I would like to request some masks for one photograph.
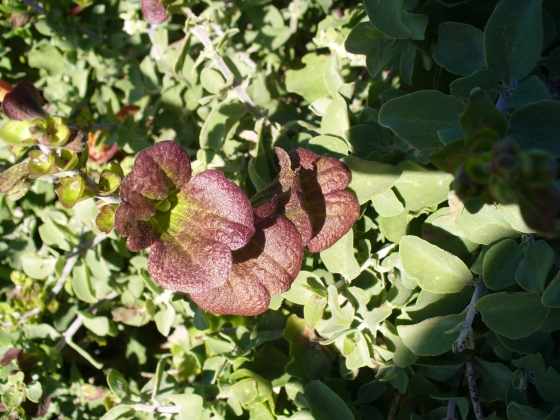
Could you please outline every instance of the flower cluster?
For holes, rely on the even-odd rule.
[[[350,179],[349,171],[342,162],[301,149],[288,153],[276,148],[282,170],[278,178],[254,199],[254,210],[242,190],[218,171],[209,170],[192,177],[188,154],[174,141],[164,141],[138,154],[133,170],[123,181],[120,192],[122,203],[116,211],[115,230],[127,238],[127,246],[132,252],[150,247],[148,269],[153,278],[165,288],[190,294],[191,299],[202,308],[210,312],[226,314],[255,315],[263,312],[268,308],[271,296],[287,291],[300,270],[305,245],[312,252],[318,252],[329,247],[348,231],[359,216],[359,206],[355,197],[345,189]]]

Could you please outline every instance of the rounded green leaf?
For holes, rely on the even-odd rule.
[[[542,304],[548,307],[553,308],[560,308],[560,271],[551,281],[544,292],[542,296]]]
[[[487,326],[495,332],[512,339],[516,339],[525,337],[536,331],[548,313],[548,309],[541,304],[541,295],[532,293],[495,293],[481,298],[476,304],[475,309],[481,313],[483,321]]]
[[[346,404],[336,393],[323,383],[317,380],[313,380],[305,386],[305,397],[312,414],[315,419],[328,420],[355,420],[354,416]]]
[[[499,83],[499,78],[493,71],[486,69],[480,69],[469,76],[454,80],[450,85],[451,94],[456,97],[465,99],[469,98],[472,90],[477,87],[483,89],[489,93],[497,91]],[[497,93],[493,93],[493,97],[496,97]]]
[[[417,324],[409,325],[402,325],[397,327],[398,333],[405,345],[415,354],[421,356],[436,356],[451,350],[453,343],[459,338],[460,332],[447,333],[455,328],[464,320],[464,316],[459,314],[432,318],[427,319]]]
[[[465,285],[469,284],[473,277],[472,274],[465,264],[457,257],[448,253],[424,240],[414,236],[403,236],[400,241],[400,255],[402,264],[406,274],[416,279],[420,287],[424,290],[434,293],[455,293],[461,291]]]
[[[466,76],[470,75],[480,68],[485,67],[483,39],[483,32],[473,26],[467,24],[456,22],[445,22],[439,25],[438,32],[438,39],[433,57],[436,62],[450,72],[456,74]]]
[[[399,178],[401,174],[401,170],[394,166],[374,161],[363,160],[352,156],[349,156],[343,159],[343,161],[351,171],[352,177],[348,187],[352,189],[355,193],[359,203],[364,204],[373,197],[384,192],[393,186]]]
[[[530,73],[536,65],[540,57],[543,39],[542,17],[541,6],[542,0],[502,0],[495,8],[486,26],[484,33],[484,50],[487,68],[495,72],[503,82],[508,83],[522,79]]]
[[[29,277],[36,279],[43,279],[50,275],[54,271],[56,263],[56,258],[50,257],[34,254],[26,254],[21,256],[22,260],[22,264],[23,270]]]
[[[336,158],[341,158],[347,156],[349,151],[347,143],[339,138],[328,135],[321,135],[313,138],[309,141],[307,147],[311,150],[321,155],[328,156]]]
[[[217,71],[210,68],[205,67],[201,72],[200,77],[200,81],[203,87],[209,92],[216,95],[225,84],[225,81],[222,75]]]
[[[439,131],[459,128],[459,118],[465,106],[462,101],[438,91],[427,91],[420,91],[390,100],[381,107],[379,114],[379,123],[383,126],[389,128],[413,147],[421,151],[427,149],[441,148],[442,144],[438,136]]]
[[[560,113],[560,102],[548,100],[544,100],[523,106],[514,112],[511,116],[509,122],[509,130],[508,135],[511,139],[516,141],[522,149],[526,150],[537,149],[548,151],[556,156],[560,156],[560,143],[558,140],[558,132],[560,132],[560,118],[556,118]]]
[[[408,161],[403,161],[396,166],[403,172],[394,185],[396,191],[404,201],[405,209],[413,211],[438,204],[447,200],[453,176],[449,174],[439,171],[428,170],[414,162]]]
[[[424,39],[424,32],[428,22],[428,17],[420,14],[412,14],[403,10],[403,0],[385,1],[369,0],[365,0],[364,4],[369,18],[374,27],[390,38],[405,39],[411,38],[418,40]]]
[[[487,287],[492,290],[498,290],[507,288],[515,283],[515,276],[519,263],[523,257],[523,247],[518,244],[512,239],[504,239],[490,248],[484,256],[483,265],[483,272],[484,282]]]
[[[129,390],[127,381],[122,374],[115,369],[109,369],[109,371],[107,374],[107,383],[112,392],[114,393],[117,398],[122,399],[127,398]]]
[[[548,274],[553,264],[555,256],[554,250],[543,240],[536,241],[529,241],[523,251],[523,258],[520,263],[515,274],[515,278],[518,284],[526,290],[535,293],[543,293]]]

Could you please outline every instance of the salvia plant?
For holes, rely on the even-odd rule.
[[[560,2],[553,0],[338,0],[103,0],[1,1],[0,98],[2,105],[0,128],[0,322],[0,410],[6,418],[83,419],[420,420],[560,419],[560,257],[557,253],[560,222]]]

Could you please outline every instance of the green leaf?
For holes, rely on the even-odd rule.
[[[356,278],[360,273],[360,267],[354,255],[353,248],[354,235],[351,228],[347,233],[332,246],[326,250],[321,251],[320,255],[323,262],[327,268],[331,273],[339,273],[349,280]]]
[[[120,372],[115,369],[109,369],[107,376],[107,383],[109,387],[115,396],[119,399],[124,399],[128,396],[129,392],[128,382]]]
[[[31,401],[35,403],[39,403],[40,400],[43,393],[43,391],[41,383],[37,381],[35,381],[28,385],[26,391],[27,398]]]
[[[364,4],[369,18],[374,27],[390,38],[405,39],[411,38],[417,40],[424,40],[424,32],[428,22],[428,17],[424,15],[409,13],[403,10],[403,0],[398,0],[382,2],[374,0],[365,0]]]
[[[524,256],[519,265],[515,274],[515,278],[518,284],[526,290],[535,293],[542,293],[547,279],[547,276],[553,264],[555,256],[554,250],[543,240],[529,241],[523,251]]]
[[[384,192],[373,197],[372,200],[372,204],[376,211],[379,215],[385,217],[389,217],[397,215],[404,211],[404,207],[395,194],[392,189],[389,189]]]
[[[394,189],[403,200],[405,208],[413,211],[439,204],[447,200],[453,176],[444,172],[429,170],[414,162],[406,160],[398,164],[397,168],[403,172],[394,185]]]
[[[0,193],[7,194],[7,200],[14,201],[20,199],[27,193],[30,185],[29,174],[28,159],[25,159],[24,161],[10,167],[0,174]]]
[[[288,92],[296,93],[302,96],[307,102],[311,103],[317,99],[327,97],[329,92],[324,83],[324,76],[325,70],[329,57],[325,55],[318,55],[313,52],[302,57],[302,63],[307,65],[301,70],[288,70],[286,73],[286,88]]]
[[[60,333],[54,329],[51,325],[42,323],[43,324],[35,324],[33,325],[27,324],[23,326],[23,332],[26,338],[31,340],[38,339],[43,339],[47,338],[51,340],[59,339]]]
[[[529,406],[519,404],[513,401],[508,404],[507,409],[507,413],[508,419],[515,420],[529,419],[534,420],[544,420],[546,417],[546,413],[540,410],[533,408]]]
[[[549,401],[556,405],[560,403],[560,394],[558,391],[560,388],[560,375],[553,367],[549,366],[545,372],[533,371],[531,377],[531,382],[535,384],[538,393],[544,401]]]
[[[166,394],[165,398],[172,402],[180,407],[179,415],[178,416],[178,420],[200,420],[204,410],[204,401],[202,397],[198,395],[194,394]]]
[[[331,97],[335,98],[343,84],[344,84],[344,80],[340,70],[336,53],[331,53],[329,60],[325,67],[324,78],[324,82]]]
[[[308,347],[308,339],[306,335],[309,330],[304,320],[293,314],[288,317],[283,334],[284,338],[289,342],[289,354],[291,358],[290,362],[286,365],[285,370],[290,375],[305,379],[306,375],[303,359]]]
[[[523,257],[523,247],[519,245],[512,239],[504,239],[491,247],[484,256],[483,263],[483,272],[484,282],[487,287],[492,290],[501,290],[515,284],[515,275],[518,268],[519,264]]]
[[[475,131],[482,128],[489,127],[497,133],[500,139],[504,137],[508,130],[508,122],[506,117],[497,109],[491,96],[483,90],[475,88],[471,93],[471,95],[463,113],[459,119],[462,133],[466,140]]]
[[[364,204],[373,197],[384,192],[393,186],[399,178],[401,174],[401,170],[394,166],[374,161],[363,160],[349,155],[342,160],[347,165],[351,172],[352,177],[348,187],[354,191],[360,204]]]
[[[76,296],[81,300],[87,303],[96,303],[97,299],[91,282],[89,269],[87,267],[82,261],[79,261],[74,267],[72,271],[72,288]]]
[[[469,98],[473,89],[478,87],[492,94],[493,98],[496,98],[499,82],[499,78],[493,71],[486,69],[480,69],[469,76],[457,79],[450,83],[450,88],[451,94],[456,97],[465,99]]]
[[[317,323],[317,322],[323,318],[324,310],[327,304],[327,299],[314,294],[305,302],[304,309],[304,317],[306,324],[310,327],[314,327]]]
[[[90,330],[94,333],[99,336],[104,336],[108,334],[110,326],[109,321],[107,317],[99,316],[94,316],[88,313],[79,312],[82,317],[83,322],[84,326]]]
[[[348,151],[349,151],[347,143],[339,138],[329,135],[321,135],[312,138],[307,144],[307,148],[313,151],[318,154],[326,156],[333,157],[339,159],[348,156]]]
[[[348,113],[348,107],[345,100],[339,93],[335,93],[332,101],[327,108],[321,122],[321,130],[323,134],[338,137],[344,140],[345,133],[350,127],[350,123]]]
[[[470,75],[479,69],[485,67],[483,39],[483,32],[473,26],[467,24],[456,22],[445,22],[439,25],[438,32],[438,39],[433,57],[436,62],[450,72],[456,74],[464,76]]]
[[[172,305],[165,304],[165,309],[160,310],[155,314],[154,319],[156,326],[158,330],[162,335],[166,337],[169,335],[172,325],[175,320],[176,312]]]
[[[513,374],[510,369],[501,363],[491,363],[481,358],[477,357],[474,364],[475,370],[482,378],[479,388],[479,393],[483,400],[490,402],[498,400],[504,401],[507,389],[510,385],[513,378]]]
[[[312,348],[307,350],[304,356],[304,365],[307,376],[311,379],[321,380],[322,379],[329,376],[331,368],[331,363],[327,355],[324,351],[314,348]]]
[[[347,52],[354,54],[363,54],[365,55],[377,53],[378,46],[374,39],[367,35],[366,34],[366,30],[375,31],[379,39],[385,36],[382,33],[373,28],[368,22],[360,22],[351,30],[345,41],[344,46]]]
[[[305,386],[305,397],[312,414],[315,419],[328,420],[355,420],[354,416],[346,404],[336,393],[323,383],[317,380],[313,380]]]
[[[539,102],[539,101],[551,98],[546,85],[537,75],[530,75],[519,82],[515,90],[511,91],[504,101],[504,105],[509,108],[518,109],[530,103]]]
[[[104,414],[101,420],[134,419],[134,410],[132,405],[119,404],[113,407],[108,411]]]
[[[352,317],[349,317],[341,308],[339,302],[339,297],[338,290],[335,285],[330,285],[327,290],[328,292],[328,309],[330,310],[332,318],[335,324],[341,327],[349,327],[352,322]]]
[[[408,44],[406,41],[399,40],[395,42],[394,39],[387,48],[383,43],[379,43],[379,50],[377,53],[371,54],[366,57],[366,67],[372,78],[375,78],[386,66],[391,60],[400,54],[403,50]]]
[[[557,274],[551,281],[544,292],[542,296],[542,304],[548,307],[553,308],[560,308],[560,273]]]
[[[454,194],[451,194],[449,200],[452,214],[455,219],[455,223],[463,232],[468,239],[475,243],[488,245],[505,238],[516,238],[520,234],[512,228],[510,224],[506,222],[504,218],[495,205],[484,205],[477,213],[473,214],[467,211],[462,203]]]
[[[449,331],[454,330],[460,323],[464,321],[464,315],[458,314],[432,318],[427,319],[417,324],[397,326],[397,330],[405,345],[415,354],[421,356],[436,356],[451,350],[453,343],[459,338],[460,331],[449,333]]]
[[[509,122],[510,127],[508,134],[511,139],[516,141],[523,150],[539,149],[547,151],[558,157],[560,154],[560,142],[557,141],[557,134],[560,129],[560,119],[556,118],[560,111],[560,101],[543,100],[535,103],[528,104],[517,110],[511,115]]]
[[[557,73],[555,74],[560,74],[560,47],[556,47],[558,48],[553,49],[549,54],[543,61],[543,65],[544,65],[548,68],[553,70]]]
[[[399,71],[402,78],[407,84],[412,85],[412,78],[414,74],[414,70],[417,53],[417,50],[413,42],[407,42],[401,54],[399,66]]]
[[[469,284],[473,277],[471,272],[463,262],[455,256],[447,253],[441,249],[415,236],[404,236],[400,242],[400,248],[399,252],[402,264],[406,274],[416,279],[420,287],[424,290],[434,293],[455,293],[461,291],[465,285]]]
[[[230,131],[237,122],[242,118],[246,111],[246,106],[241,103],[222,103],[212,110],[205,121],[200,133],[200,147],[204,149],[212,149],[218,152],[222,147]]]
[[[57,260],[56,258],[44,256],[36,254],[26,254],[21,256],[22,262],[22,267],[24,272],[30,277],[36,279],[44,279],[54,272],[55,267]]]
[[[388,350],[393,352],[392,360],[395,365],[401,368],[405,368],[415,363],[418,359],[418,355],[412,352],[409,347],[405,345],[403,339],[399,335],[397,328],[387,321],[384,321],[383,328],[379,329],[382,333]]]
[[[483,321],[489,328],[497,333],[509,338],[514,339],[525,337],[536,331],[547,315],[548,309],[540,303],[540,295],[532,293],[495,293],[484,297],[479,300],[475,306],[476,310],[481,313]]]
[[[522,79],[530,73],[536,65],[540,57],[542,47],[543,35],[541,6],[542,0],[502,0],[495,8],[486,26],[484,33],[484,50],[487,68],[495,72],[501,80],[507,84]]]
[[[390,100],[381,107],[379,114],[379,123],[383,126],[389,128],[413,147],[421,151],[427,149],[441,148],[442,144],[438,136],[439,131],[459,128],[459,117],[463,111],[465,106],[463,102],[437,91],[420,91]]]
[[[222,75],[217,71],[213,69],[205,67],[201,72],[200,77],[200,82],[205,89],[212,94],[217,94],[220,90],[226,83]]]

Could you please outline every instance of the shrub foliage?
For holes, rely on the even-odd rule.
[[[285,420],[560,419],[560,257],[556,254],[560,209],[559,161],[560,153],[560,3],[554,0],[365,0],[361,3],[341,0],[45,0],[3,0],[0,6],[0,99],[3,104],[0,125],[0,322],[0,410],[7,418]]]

